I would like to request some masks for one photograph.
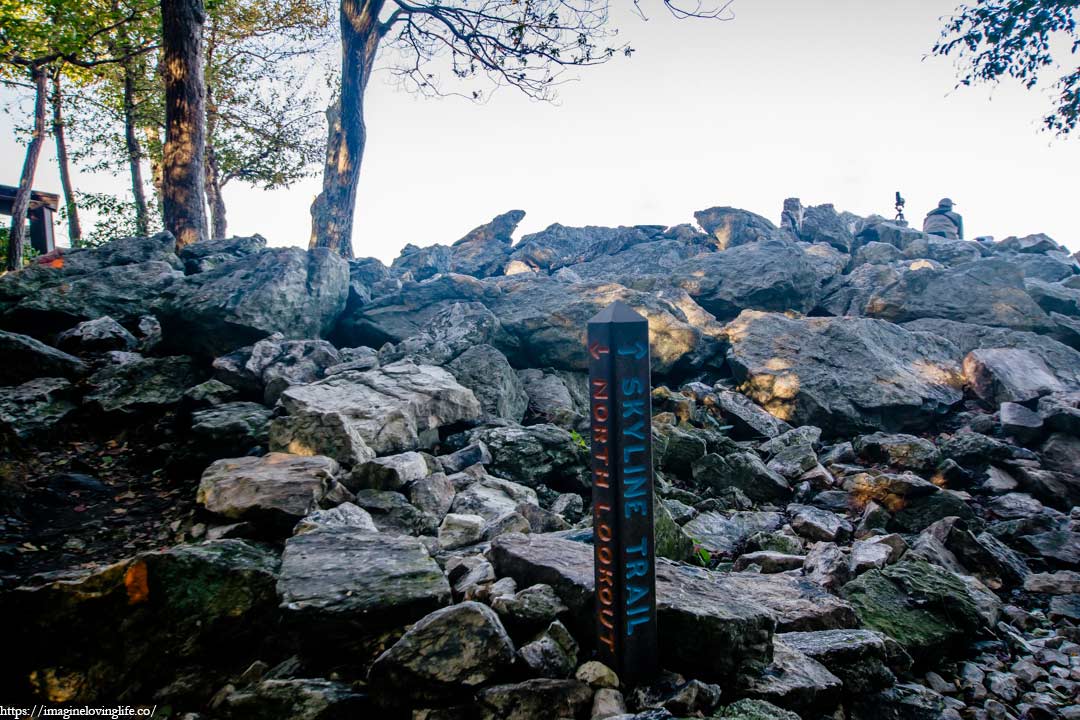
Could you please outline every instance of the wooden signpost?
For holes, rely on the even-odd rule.
[[[588,336],[591,437],[591,461],[593,486],[595,599],[598,657],[628,682],[650,680],[657,670],[657,640],[654,539],[654,482],[651,449],[651,398],[648,320],[618,300],[588,321]]]

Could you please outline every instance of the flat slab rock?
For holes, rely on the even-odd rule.
[[[406,625],[450,602],[450,587],[442,571],[417,538],[360,532],[351,529],[324,528],[293,537],[286,542],[278,585],[282,608],[288,619],[300,630],[337,643],[345,642],[350,632],[363,637]]]
[[[720,573],[661,560],[657,561],[658,620],[660,627],[662,665],[678,672],[692,672],[697,676],[724,679],[741,672],[757,672],[770,660],[770,636],[775,626],[785,630],[820,630],[855,626],[855,615],[851,606],[808,581],[794,576]],[[589,545],[551,536],[506,535],[493,541],[490,556],[499,576],[512,576],[520,587],[541,583],[551,585],[574,613],[583,618],[590,614],[594,587],[592,550]],[[716,647],[725,647],[725,653],[716,653]]]

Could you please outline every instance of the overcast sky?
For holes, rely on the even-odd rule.
[[[892,214],[892,193],[900,189],[908,200],[908,218],[916,222],[945,194],[955,200],[969,236],[1044,233],[1080,251],[1080,141],[1058,139],[1039,130],[1039,119],[1050,106],[1047,94],[1014,86],[953,90],[955,74],[950,60],[925,59],[954,0],[911,0],[905,3],[858,0],[735,0],[733,21],[672,20],[656,0],[644,0],[648,23],[627,12],[613,13],[624,38],[638,50],[633,57],[578,71],[578,80],[561,88],[558,105],[538,103],[504,89],[482,106],[458,99],[431,100],[407,95],[377,73],[367,91],[368,144],[359,191],[354,240],[357,254],[391,260],[404,244],[450,243],[500,212],[519,207],[527,212],[518,236],[557,222],[568,225],[673,224],[692,221],[693,211],[721,204],[746,208],[778,222],[783,198],[797,196],[806,204],[830,203],[858,214]],[[234,184],[226,188],[230,234],[262,234],[274,245],[306,245],[309,235],[309,206],[320,185],[315,177],[286,190],[265,192]],[[0,118],[0,183],[16,184],[23,150],[13,137],[9,118]],[[46,147],[35,188],[60,191],[51,147]],[[122,191],[126,178],[77,176],[81,189]]]

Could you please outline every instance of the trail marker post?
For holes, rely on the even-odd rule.
[[[595,603],[598,658],[629,682],[652,679],[656,672],[658,638],[656,616],[653,489],[654,483],[651,449],[651,398],[648,320],[618,300],[588,321],[587,343],[589,372],[593,496]]]

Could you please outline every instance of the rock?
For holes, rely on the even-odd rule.
[[[486,445],[481,442],[475,442],[453,453],[439,457],[438,459],[444,471],[451,474],[461,472],[474,464],[489,465],[492,461],[492,457]]]
[[[541,717],[564,718],[585,718],[590,711],[594,692],[589,686],[576,680],[534,679],[515,684],[493,686],[482,690],[476,695],[482,720],[530,720]]]
[[[779,529],[783,523],[783,517],[777,512],[735,512],[727,515],[714,511],[709,511],[698,515],[682,527],[687,535],[710,552],[719,556],[732,558],[739,554],[750,537],[760,532],[771,532]]]
[[[135,349],[138,343],[136,337],[108,315],[96,319],[83,322],[71,329],[59,334],[56,339],[56,346],[63,351],[79,354],[90,354],[113,350],[130,351]]]
[[[804,712],[832,709],[838,702],[843,682],[830,672],[820,663],[774,637],[772,662],[759,677],[751,677],[745,683],[742,692],[751,697],[768,701],[779,706]]]
[[[796,555],[789,555],[772,551],[758,551],[740,555],[737,559],[733,568],[737,571],[744,571],[751,566],[756,566],[760,568],[760,572],[768,574],[797,569],[803,567],[804,556]]]
[[[465,602],[434,611],[417,622],[392,646],[378,657],[371,667],[368,680],[374,691],[385,704],[416,706],[423,702],[439,700],[446,697],[465,696],[473,689],[490,680],[514,659],[514,646],[494,611],[478,602]]]
[[[1038,413],[1046,428],[1052,431],[1063,432],[1075,435],[1080,434],[1080,393],[1055,393],[1039,399],[1038,405]]]
[[[835,543],[827,542],[816,542],[805,557],[803,567],[806,578],[830,591],[836,591],[851,578],[851,564],[849,559]]]
[[[592,720],[601,720],[612,717],[625,715],[626,709],[626,705],[623,697],[621,693],[614,689],[606,688],[601,688],[596,690],[594,697],[590,718]]]
[[[764,217],[748,211],[729,207],[715,207],[695,212],[694,217],[702,229],[712,237],[710,241],[718,251],[745,244],[763,241],[776,236],[776,226]]]
[[[496,345],[506,348],[513,348],[514,340],[503,328],[498,318],[481,302],[453,302],[437,312],[420,327],[416,333],[405,338],[393,346],[385,345],[379,353],[380,363],[385,364],[404,359],[410,359],[419,364],[445,365],[472,348],[482,345]]]
[[[244,348],[217,359],[213,362],[216,378],[248,392],[270,406],[274,404],[284,390],[291,386],[310,383],[322,378],[328,369],[342,363],[342,355],[329,343],[322,340],[287,340],[279,332],[259,341],[249,348]]]
[[[213,406],[192,413],[191,431],[200,444],[200,450],[211,449],[216,453],[231,454],[241,454],[246,453],[257,447],[266,447],[269,437],[268,431],[272,412],[261,404],[246,402],[232,402]]]
[[[852,530],[851,525],[846,519],[829,511],[806,505],[793,504],[788,506],[787,510],[791,517],[791,527],[796,533],[810,540],[827,541],[843,541],[850,537]]]
[[[424,247],[419,247],[410,243],[405,245],[400,254],[393,262],[391,266],[391,272],[398,276],[420,281],[428,279],[434,276],[449,272],[451,267],[451,249],[446,246],[437,244]]]
[[[925,334],[912,333],[878,320],[842,318],[812,318],[794,319],[778,314],[746,311],[725,328],[732,346],[727,357],[740,390],[778,417],[797,425],[808,424],[826,428],[833,434],[856,433],[864,429],[892,431],[921,427],[961,401],[959,373],[953,358],[958,354],[952,344]],[[817,362],[815,357],[829,357],[829,363]],[[888,384],[877,382],[875,378],[889,377]]]
[[[654,512],[654,533],[655,555],[677,561],[689,561],[694,553],[694,542],[681,526],[677,524],[666,504],[658,498],[654,498],[653,504]]]
[[[965,380],[977,396],[989,405],[995,406],[1005,402],[1028,402],[1064,388],[1042,360],[1032,352],[1023,349],[1003,348],[999,349],[980,349],[970,352],[964,359],[963,367]]]
[[[453,513],[478,515],[492,523],[507,514],[516,512],[520,504],[525,503],[538,506],[537,494],[531,488],[499,478],[485,475],[470,484],[456,494],[451,509]]]
[[[970,352],[977,349],[1015,348],[1029,351],[1041,359],[1062,384],[1073,387],[1080,385],[1080,352],[1054,339],[1034,333],[946,320],[923,319],[905,323],[903,327],[911,331],[933,333],[951,341],[960,351],[955,360],[960,361]]]
[[[75,357],[45,344],[28,336],[0,330],[0,354],[6,359],[0,371],[0,385],[18,385],[40,377],[53,377],[74,380],[86,375],[89,369],[82,361]]]
[[[336,681],[317,679],[284,679],[272,678],[260,681],[251,687],[232,692],[225,696],[217,709],[228,720],[274,720],[285,717],[295,720],[330,720],[362,714],[370,710],[370,703],[367,695],[352,689],[350,685]]]
[[[219,460],[210,465],[203,474],[198,489],[197,502],[208,511],[233,520],[248,520],[274,528],[291,530],[296,523],[318,507],[336,485],[335,477],[339,471],[338,464],[332,459],[320,456],[304,457],[278,453],[271,453],[263,457],[247,457]]]
[[[1054,561],[1068,568],[1080,568],[1080,533],[1062,530],[1042,532],[1023,536],[1018,539],[1017,544],[1024,552]]]
[[[410,504],[404,495],[397,492],[373,490],[360,490],[356,492],[355,503],[370,513],[379,531],[395,535],[423,535],[432,536],[436,535],[439,522],[435,517],[424,512]]]
[[[229,677],[250,663],[251,653],[261,651],[265,628],[274,622],[276,603],[274,585],[278,562],[273,552],[240,540],[220,540],[152,552],[34,586],[21,587],[0,595],[3,636],[23,649],[9,660],[5,686],[22,697],[63,698],[69,702],[94,703],[174,682],[184,668],[197,667],[218,677]],[[118,638],[117,622],[134,635]]]
[[[744,310],[786,311],[808,312],[818,302],[822,278],[813,261],[800,245],[781,239],[772,239],[732,248],[722,252],[705,254],[689,259],[671,271],[671,280],[678,287],[684,290],[703,308],[721,321],[730,320]]]
[[[722,709],[717,717],[727,720],[799,720],[799,715],[778,707],[766,701],[751,699],[743,699]]]
[[[331,509],[313,511],[300,520],[294,528],[293,534],[302,534],[325,528],[342,528],[360,532],[376,533],[378,530],[370,514],[365,510],[350,502],[345,502]]]
[[[798,231],[798,235],[801,239],[811,243],[826,243],[846,253],[850,253],[854,248],[855,240],[852,228],[846,220],[837,212],[832,204],[825,204],[805,208]]]
[[[889,657],[884,636],[869,630],[847,629],[838,629],[813,632],[780,633],[776,638],[782,644],[801,653],[823,665],[843,681],[844,691],[848,694],[864,694],[880,690],[892,685],[895,679],[889,667]]]
[[[1021,405],[1011,402],[1006,402],[1001,404],[999,411],[1000,415],[1000,421],[1003,433],[1012,437],[1022,443],[1032,442],[1042,434],[1043,426],[1043,421],[1039,414]]]
[[[563,375],[555,373],[547,373],[538,369],[523,369],[517,373],[528,399],[528,413],[531,421],[560,424],[560,419],[564,423],[570,418],[583,416],[587,403],[581,404],[575,398]]]
[[[425,455],[414,451],[374,459],[354,467],[344,484],[351,490],[369,489],[399,491],[428,476],[431,472]]]
[[[1011,236],[994,244],[994,249],[1001,252],[1033,253],[1044,254],[1049,252],[1065,250],[1047,235],[1040,233],[1021,237]]]
[[[544,584],[536,584],[515,593],[495,598],[491,603],[492,607],[500,616],[515,636],[533,635],[553,622],[568,609],[551,586]]]
[[[1050,602],[1048,615],[1052,621],[1066,620],[1073,623],[1080,622],[1080,594],[1073,594],[1053,597]]]
[[[1023,586],[1026,591],[1036,593],[1044,593],[1052,595],[1063,595],[1080,593],[1080,572],[1063,570],[1055,572],[1030,574],[1025,578]]]
[[[330,331],[345,306],[349,285],[349,266],[341,257],[324,249],[273,248],[250,255],[182,279],[164,290],[153,308],[162,325],[164,343],[211,356],[218,356],[277,332],[289,339],[307,339],[323,337]]]
[[[402,361],[366,372],[350,371],[334,375],[315,383],[290,388],[281,394],[280,404],[288,414],[274,420],[271,426],[271,448],[301,454],[326,454],[349,466],[371,460],[375,454],[399,453],[421,447],[421,433],[458,422],[477,419],[480,414],[480,406],[472,392],[458,384],[449,373],[440,368]]]
[[[540,232],[524,236],[514,248],[511,259],[534,269],[550,271],[604,255],[610,255],[650,239],[650,234],[637,227],[608,228],[591,226],[580,228],[567,227],[556,223]]]
[[[517,426],[486,428],[470,433],[469,442],[481,442],[488,448],[492,458],[488,467],[491,472],[503,477],[514,478],[514,481],[535,489],[547,487],[560,491],[581,491],[590,486],[585,479],[587,456],[586,449],[577,443],[569,432],[553,425],[545,424],[525,427]]]
[[[512,210],[496,217],[488,223],[475,228],[451,246],[450,269],[455,272],[481,278],[500,273],[511,253],[512,235],[525,215],[523,210]]]
[[[478,515],[468,515],[449,513],[443,519],[438,531],[439,545],[444,549],[450,550],[474,544],[482,539],[484,533],[485,519]]]
[[[841,590],[842,595],[853,604],[861,622],[867,628],[881,632],[895,640],[919,662],[934,659],[941,653],[956,649],[966,643],[967,638],[986,624],[979,607],[979,601],[967,584],[954,574],[920,560],[905,560],[880,570],[870,570],[845,585]]]
[[[343,529],[321,529],[292,537],[285,543],[278,589],[286,622],[303,634],[304,641],[320,648],[322,656],[363,644],[379,634],[412,623],[450,602],[450,587],[444,575],[418,539],[404,536],[390,536]]]
[[[933,523],[948,517],[957,516],[977,526],[979,521],[973,510],[961,496],[951,491],[943,490],[911,498],[905,502],[902,508],[895,512],[889,525],[889,529],[901,532],[913,533],[920,532]]]
[[[503,327],[516,341],[513,348],[497,345],[516,367],[543,367],[580,372],[587,369],[585,331],[588,320],[616,300],[624,302],[648,319],[652,368],[659,376],[686,369],[719,366],[720,326],[687,293],[669,286],[653,291],[631,289],[609,282],[589,282],[569,284],[545,277],[516,276],[498,279],[499,294],[487,300],[486,304],[499,319]]]
[[[572,674],[577,664],[578,645],[563,624],[556,620],[550,624],[546,630],[532,641],[522,646],[518,651],[518,658],[527,670],[528,675],[551,678],[566,678]]]
[[[864,309],[864,315],[900,323],[926,318],[942,319],[1024,331],[1049,332],[1052,328],[1052,321],[1026,292],[1022,275],[1019,270],[1004,259],[990,258],[940,270],[927,268],[903,273],[895,284],[880,289],[871,296]]]
[[[858,540],[853,543],[851,551],[851,571],[855,576],[872,569],[881,569],[891,562],[895,562],[896,554],[894,550],[883,542],[876,542],[872,540]]]
[[[874,463],[882,463],[896,467],[926,472],[936,466],[940,459],[940,454],[932,442],[912,435],[879,433],[857,438],[853,445],[855,452],[865,460]]]
[[[592,660],[581,665],[577,670],[575,674],[575,678],[595,688],[606,688],[617,689],[620,685],[619,679],[615,672],[602,663]]]
[[[473,391],[484,413],[493,417],[519,422],[524,418],[529,401],[529,397],[519,377],[502,353],[490,345],[483,344],[471,347],[448,364],[447,369],[461,385]]]
[[[752,500],[759,502],[772,502],[783,501],[790,497],[791,490],[786,480],[780,475],[767,467],[756,454],[748,452],[740,452],[725,456],[712,453],[706,455],[692,465],[692,470],[695,483],[699,486],[717,492],[730,488],[737,488],[743,492]]]
[[[724,390],[718,390],[716,396],[718,405],[726,422],[732,425],[732,437],[739,440],[746,440],[762,438],[773,438],[790,430],[791,426],[771,414],[740,393]]]
[[[150,315],[155,299],[183,277],[169,263],[157,260],[134,264],[104,267],[84,274],[63,273],[58,282],[48,283],[22,298],[2,315],[2,321],[7,328],[43,338],[68,329],[82,322],[108,316],[121,323],[137,323],[142,316]]]
[[[692,671],[703,677],[732,677],[734,673],[762,667],[767,662],[768,640],[774,621],[772,616],[754,603],[745,600],[740,587],[728,587],[723,581],[740,576],[726,576],[660,559],[656,564],[658,621],[666,628],[660,636],[662,666],[678,671]],[[515,578],[520,585],[550,584],[582,627],[590,627],[593,590],[592,550],[589,545],[545,536],[506,535],[493,541],[490,556],[498,574]],[[721,655],[710,651],[721,643],[728,650]],[[757,578],[770,578],[776,576],[745,576]]]
[[[456,493],[453,483],[443,473],[436,473],[415,481],[409,488],[409,502],[418,509],[441,522],[452,506]]]
[[[45,435],[76,411],[75,390],[68,380],[61,378],[38,378],[14,387],[0,387],[0,434],[27,440]]]
[[[193,361],[187,357],[178,356],[159,358],[139,358],[123,364],[103,367],[87,379],[87,391],[83,402],[96,412],[126,416],[147,412],[162,411],[180,402],[186,390],[203,379]]]

